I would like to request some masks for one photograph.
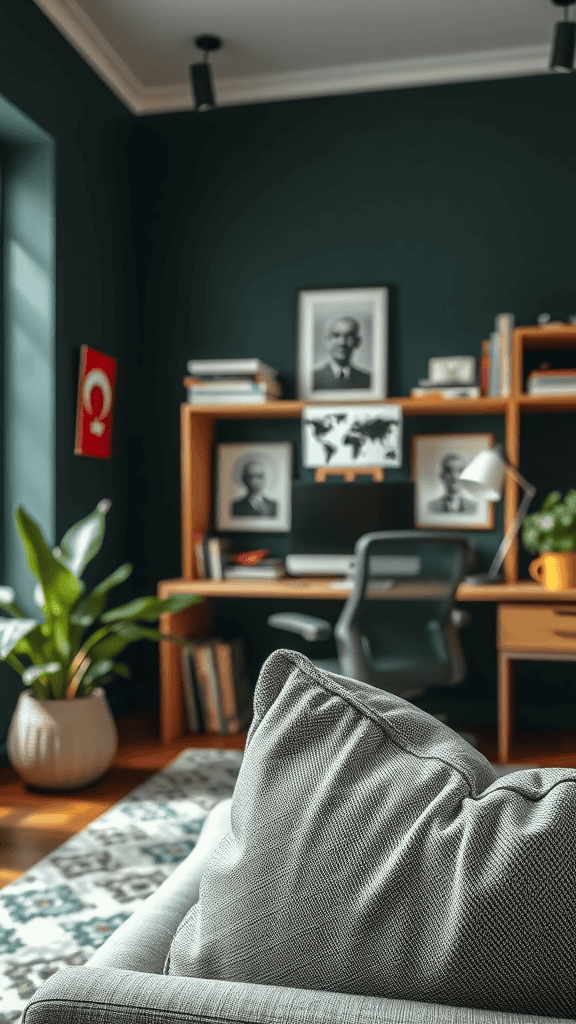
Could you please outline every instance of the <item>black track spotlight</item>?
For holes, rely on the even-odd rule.
[[[568,9],[576,0],[552,0],[553,4],[564,7],[564,21],[556,22],[552,53],[550,63],[550,69],[555,72],[562,73],[571,73],[574,69],[574,61],[576,37],[576,23],[568,20]]]
[[[205,53],[203,62],[190,65],[189,69],[193,96],[196,110],[200,112],[211,109],[216,106],[211,70],[211,67],[207,60],[208,53],[221,47],[223,41],[218,37],[211,35],[205,35],[194,38],[195,45]]]

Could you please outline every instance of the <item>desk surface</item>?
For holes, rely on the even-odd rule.
[[[158,583],[158,594],[162,597],[183,593],[225,598],[244,597],[323,599],[345,600],[349,591],[332,586],[332,580],[327,578],[299,578],[288,577],[277,580],[230,580],[220,581],[199,579],[195,580],[173,579]],[[576,589],[557,592],[547,590],[541,585],[532,581],[521,581],[516,583],[505,583],[477,586],[462,583],[457,590],[456,599],[462,602],[576,602]],[[391,590],[379,592],[378,599],[406,599],[414,595],[414,588],[409,581],[399,581]],[[428,589],[432,592],[438,589],[438,584],[430,582]],[[422,583],[417,586],[421,594]]]

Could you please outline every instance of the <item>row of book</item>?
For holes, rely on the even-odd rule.
[[[227,735],[237,734],[247,728],[253,716],[253,696],[246,672],[243,641],[240,637],[228,642],[215,637],[194,642],[192,649],[181,647],[181,657],[183,692],[188,727],[191,732],[206,732]]]
[[[187,390],[187,403],[192,404],[251,404],[280,399],[283,393],[276,369],[258,359],[232,359],[188,360],[187,369],[190,376],[185,377],[183,383]]]
[[[284,560],[276,557],[270,557],[267,549],[261,549],[234,553],[230,552],[231,541],[228,537],[214,536],[208,532],[202,533],[198,532],[193,535],[194,553],[198,578],[221,580],[242,580],[277,579],[286,576]]]
[[[491,397],[510,397],[512,381],[512,353],[515,318],[513,313],[500,313],[495,318],[495,330],[490,334],[490,338],[482,341],[480,364],[480,395]]]

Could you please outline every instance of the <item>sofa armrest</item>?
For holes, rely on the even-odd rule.
[[[228,798],[215,805],[208,814],[194,848],[154,893],[121,925],[114,932],[89,960],[90,967],[110,967],[161,975],[175,932],[183,919],[199,897],[200,881],[207,862],[216,847],[229,830],[232,799]]]
[[[51,976],[29,1003],[24,1013],[22,1024],[63,1024],[86,1020],[93,1024],[215,1024],[344,1024],[438,1024],[574,1024],[570,1021],[486,1010],[471,1010],[437,1004],[234,982],[227,982],[175,976],[154,975],[111,968],[92,968],[89,964],[82,967],[66,968]]]

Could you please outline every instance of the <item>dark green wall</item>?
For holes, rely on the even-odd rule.
[[[187,114],[134,118],[30,0],[4,0],[0,12],[0,93],[53,137],[55,143],[56,265],[56,539],[103,496],[112,498],[106,545],[93,572],[99,577],[127,558],[136,568],[121,597],[152,592],[158,580],[180,574],[179,411],[186,360],[191,356],[256,355],[279,367],[287,396],[293,395],[295,371],[295,299],[297,288],[382,283],[391,289],[390,394],[404,394],[425,371],[429,355],[478,353],[498,311],[513,310],[519,323],[530,323],[545,308],[574,310],[574,76],[546,76],[219,109],[207,115]],[[120,360],[113,459],[105,463],[73,456],[78,358],[82,342],[104,350]],[[523,433],[522,470],[540,492],[573,485],[574,416],[531,418]],[[471,678],[452,698],[461,721],[495,721],[494,608],[474,606],[474,626],[465,636]],[[539,703],[548,702],[552,724],[565,724],[572,701],[570,666],[519,666],[518,722],[541,721]],[[262,627],[267,609],[258,602],[223,602],[219,612],[222,628],[249,630],[252,670],[283,639]],[[151,644],[128,649],[138,682],[108,689],[115,710],[154,703],[157,698],[157,651]],[[411,432],[490,430],[502,439],[502,421],[498,418],[406,421],[403,476],[408,474]],[[222,426],[219,437],[298,437],[298,423]],[[495,532],[472,533],[485,566],[498,545],[502,522],[498,508]],[[287,538],[276,535],[270,539],[283,554]],[[317,612],[336,614],[335,602]]]
[[[70,525],[93,509],[102,496],[112,499],[105,546],[85,577],[94,583],[126,559],[141,562],[141,546],[132,524],[139,513],[139,499],[131,468],[131,436],[140,419],[136,413],[146,401],[139,351],[139,310],[133,222],[141,220],[133,178],[132,158],[134,118],[31,0],[3,0],[0,10],[0,95],[54,139],[55,276],[56,280],[55,335],[55,375],[57,391],[55,406],[55,535],[48,540],[56,544]],[[113,458],[108,462],[73,455],[80,344],[89,345],[118,358],[118,379]],[[19,684],[14,674],[6,681],[7,666],[2,666],[4,674],[0,681],[0,762],[4,757],[3,742]],[[156,579],[136,577],[117,591],[120,599],[155,590]],[[112,703],[118,707],[135,700],[133,686],[111,692]],[[34,392],[22,383],[22,394],[34,409]]]
[[[576,227],[574,114],[576,97],[574,76],[535,77],[220,109],[207,115],[183,114],[142,118],[139,123],[150,201],[143,344],[146,363],[159,380],[156,411],[164,457],[159,474],[153,474],[154,447],[147,452],[147,548],[158,576],[179,575],[179,406],[187,357],[258,356],[279,368],[287,398],[295,393],[295,300],[297,288],[385,283],[391,290],[390,395],[404,395],[426,372],[430,355],[475,354],[492,329],[495,313],[512,309],[519,323],[532,323],[543,310],[575,312],[573,238]],[[574,486],[575,416],[529,418],[523,433],[521,471],[538,485],[538,500],[550,489]],[[469,704],[457,712],[462,720],[494,722],[495,687],[494,607],[474,606],[474,626],[464,636],[471,680],[448,697]],[[545,667],[546,695],[540,677],[542,666],[518,666],[518,722],[531,720],[529,707],[543,701],[561,705],[557,682],[574,674],[570,666]],[[228,628],[251,625],[253,667],[286,638],[264,628],[265,607],[229,602],[220,612]],[[404,467],[393,475],[409,475],[411,433],[451,430],[491,431],[502,441],[502,417],[405,420]],[[290,437],[298,444],[298,423],[221,424],[219,438]],[[502,537],[502,508],[497,506],[496,531],[470,533],[486,569]],[[267,537],[275,554],[286,552],[286,537]],[[564,708],[557,715],[558,725],[567,723]]]

